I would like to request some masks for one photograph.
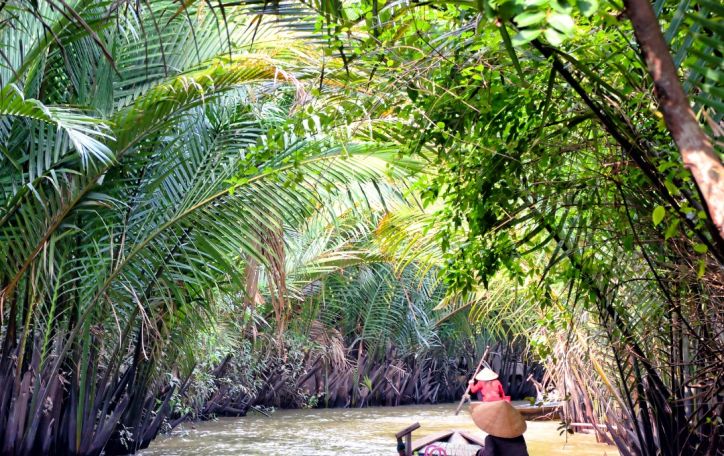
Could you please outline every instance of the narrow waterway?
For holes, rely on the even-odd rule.
[[[466,410],[454,417],[455,404],[347,409],[280,410],[269,418],[255,413],[243,418],[223,418],[216,421],[184,424],[170,435],[160,437],[141,455],[146,456],[284,455],[322,456],[343,455],[396,455],[394,433],[418,420],[422,427],[413,434],[413,439],[444,429],[465,429],[484,435],[472,422]],[[529,422],[525,436],[531,456],[564,455],[588,456],[619,455],[614,447],[597,443],[592,435],[578,434],[566,437],[559,435],[557,421]]]

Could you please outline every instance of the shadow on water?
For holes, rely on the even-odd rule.
[[[160,437],[140,454],[144,456],[266,455],[317,455],[321,456],[344,455],[395,455],[395,432],[418,420],[423,427],[414,433],[414,439],[437,431],[454,428],[473,431],[482,436],[486,435],[476,428],[466,410],[454,417],[455,404],[439,404],[392,407],[376,407],[354,409],[279,410],[269,418],[256,414],[241,418],[224,418],[216,421],[197,423],[187,423],[176,430],[170,436]],[[543,422],[528,422],[528,429],[525,435],[531,456],[555,455],[610,456],[618,455],[615,447],[598,444],[592,435],[578,434],[566,438],[557,432],[558,421]]]

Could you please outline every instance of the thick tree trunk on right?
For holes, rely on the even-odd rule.
[[[689,101],[681,85],[672,59],[651,4],[646,0],[625,0],[626,12],[632,23],[635,36],[640,47],[649,72],[654,82],[654,92],[666,124],[680,152],[685,167],[691,171],[709,214],[721,237],[724,238],[724,166],[714,150],[711,142],[700,126],[690,106]]]

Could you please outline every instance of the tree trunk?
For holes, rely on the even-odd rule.
[[[691,108],[687,97],[678,79],[677,72],[652,7],[648,0],[624,0],[627,14],[632,23],[635,36],[643,54],[644,59],[654,83],[654,93],[664,117],[665,122],[681,154],[684,166],[690,170],[693,176],[709,214],[720,235],[724,238],[724,166],[714,150],[711,142],[700,126]]]

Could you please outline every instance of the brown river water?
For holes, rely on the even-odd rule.
[[[413,439],[445,429],[460,429],[472,431],[484,438],[485,434],[476,427],[465,408],[458,416],[454,416],[455,404],[438,404],[391,407],[374,407],[359,409],[276,410],[270,418],[253,412],[243,418],[222,418],[215,421],[184,424],[167,436],[161,436],[142,452],[141,456],[280,455],[327,456],[342,455],[396,456],[394,433],[417,421],[423,426],[413,433]],[[557,421],[529,422],[525,436],[530,456],[559,455],[596,456],[617,456],[616,447],[596,443],[595,437],[589,434],[559,435]]]

